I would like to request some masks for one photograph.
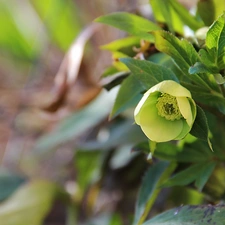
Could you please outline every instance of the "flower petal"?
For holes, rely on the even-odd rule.
[[[188,99],[189,98],[183,97],[176,97],[176,98],[180,112],[187,122],[187,124],[191,127],[193,123],[193,117],[191,109],[190,103]]]
[[[141,111],[144,109],[142,108],[145,103],[145,106],[143,107],[145,107],[150,104],[154,104],[155,105],[157,101],[158,97],[160,94],[159,92],[151,93],[146,92],[136,107],[134,113],[135,122],[138,124],[140,124],[140,119]]]
[[[185,88],[176,82],[171,80],[165,80],[152,87],[148,92],[153,92],[158,91],[160,92],[169,94],[176,97],[187,97],[191,98],[191,94],[189,90]]]
[[[184,119],[183,122],[183,128],[181,132],[175,139],[176,140],[181,140],[182,139],[190,132],[191,128]]]
[[[139,119],[140,125],[141,123],[141,128],[145,134],[150,140],[158,142],[164,142],[175,139],[182,131],[183,127],[183,121],[181,120],[170,121],[158,115],[158,111],[156,107],[154,102],[153,101],[149,104],[143,106],[140,112]]]

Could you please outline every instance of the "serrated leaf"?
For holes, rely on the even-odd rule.
[[[176,37],[170,33],[165,31],[153,31],[152,33],[155,37],[155,45],[158,50],[167,54],[173,58],[176,63],[186,75],[189,75],[188,71],[190,66],[194,65],[198,60],[199,62],[199,57],[196,51],[191,43],[189,43],[186,39],[180,40]]]
[[[130,58],[124,58],[119,60],[124,63],[130,70],[136,79],[138,79],[143,86],[147,90],[160,82],[166,80],[173,80],[179,82],[175,74],[170,70],[163,66],[144,60],[137,60]]]
[[[1,225],[19,225],[30,224],[32,220],[32,225],[41,225],[45,217],[50,210],[53,203],[57,196],[61,193],[60,188],[56,185],[50,182],[46,181],[34,181],[32,182],[20,187],[8,200],[0,204],[0,217]]]
[[[225,219],[225,205],[185,205],[187,206],[183,206],[173,209],[169,210],[159,215],[158,215],[144,223],[143,225],[195,225],[193,224],[202,225],[210,225],[208,224],[224,225]]]
[[[214,61],[216,65],[217,65],[219,69],[223,69],[225,66],[225,38],[224,40],[225,32],[225,13],[219,17],[212,25],[209,29],[206,36],[206,47],[209,54]]]
[[[191,130],[190,133],[194,136],[208,142],[210,148],[212,151],[212,148],[209,137],[209,129],[206,115],[205,114],[201,107],[200,108],[197,104],[197,113],[195,121]]]
[[[182,40],[179,39],[170,33],[165,31],[152,31],[154,32],[150,32],[155,36],[155,45],[158,50],[167,54],[172,57],[178,67],[179,67],[183,74],[185,76],[190,80],[207,89],[210,89],[210,84],[207,83],[201,76],[197,75],[194,76],[189,74],[189,68],[195,64],[196,62],[200,61],[200,59],[196,51],[191,43],[184,39]]]
[[[217,0],[205,0],[203,1],[198,1],[197,8],[198,13],[204,22],[206,26],[210,26],[223,12],[225,9],[225,1]]]
[[[154,39],[151,34],[147,33],[154,30],[160,30],[161,28],[154,23],[148,20],[143,18],[136,15],[125,12],[117,12],[115,13],[114,13],[103,16],[100,17],[95,20],[96,22],[100,22],[117,28],[125,31],[137,37],[139,37],[145,40],[152,42],[154,41]]]
[[[145,218],[146,214],[146,212],[148,212],[149,207],[151,207],[160,190],[158,187],[172,172],[175,168],[175,164],[170,165],[169,169],[168,166],[168,162],[165,162],[161,161],[154,165],[149,168],[143,179],[141,187],[139,191],[139,194],[137,202],[136,201],[135,215],[133,224],[141,224]]]
[[[132,106],[134,106],[138,103],[142,96],[141,92],[142,92],[145,90],[141,83],[133,76],[135,75],[131,75],[123,81],[120,88],[118,93],[112,110],[110,116],[111,120],[113,118],[125,110]]]

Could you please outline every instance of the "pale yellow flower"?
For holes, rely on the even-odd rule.
[[[146,92],[138,104],[134,112],[135,121],[141,128],[147,137],[151,140],[157,142],[164,142],[172,140],[179,140],[185,137],[190,131],[193,125],[196,115],[196,105],[191,95],[190,91],[185,88],[176,82],[171,80],[166,80],[154,86]]]

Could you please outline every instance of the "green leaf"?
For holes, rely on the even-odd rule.
[[[120,71],[113,66],[109,66],[111,67],[106,68],[101,77],[104,78],[112,76],[119,72]]]
[[[130,58],[124,58],[119,60],[124,63],[130,70],[135,78],[140,81],[140,82],[146,90],[157,84],[162,81],[167,80],[173,80],[179,82],[177,78],[173,72],[165,67],[145,60],[137,60]]]
[[[219,72],[219,68],[216,67],[216,69],[214,66],[210,67],[210,64],[211,62],[208,63],[207,66],[204,64],[200,62],[196,62],[198,63],[195,63],[195,65],[189,68],[189,73],[191,74],[204,73],[207,75],[205,76],[210,76],[210,73],[212,73],[214,77],[217,84],[221,84],[225,83],[225,78],[219,73],[217,72]]]
[[[188,76],[189,75],[188,71],[190,66],[194,65],[198,60],[199,62],[199,57],[196,51],[191,43],[189,43],[186,39],[180,40],[176,37],[170,33],[165,31],[155,31],[151,33],[155,36],[155,45],[158,50],[167,54],[173,58],[176,63],[178,67],[180,67],[183,72]]]
[[[209,29],[206,36],[206,46],[207,50],[211,56],[212,59],[214,59],[215,64],[221,69],[225,68],[225,38],[224,40],[225,32],[225,13],[219,17],[212,25]]]
[[[204,88],[198,86],[198,85],[185,82],[181,82],[181,84],[185,87],[190,91],[191,91],[193,99],[197,102],[200,102],[206,105],[217,108],[221,113],[225,114],[225,99],[221,93],[219,93],[219,90],[215,90],[219,88],[217,84],[217,87],[213,86],[215,82],[211,82],[211,85],[214,90],[208,90]],[[210,75],[205,77],[205,80],[209,80],[213,81],[214,77],[211,77],[214,75]]]
[[[207,145],[204,144],[206,143],[199,140],[198,140],[191,144],[185,144],[182,148],[178,146],[173,143],[158,143],[154,156],[163,160],[175,161],[179,162],[188,163],[203,163],[214,157],[213,152],[209,151]],[[198,151],[195,150],[198,149]]]
[[[116,86],[122,83],[124,79],[128,77],[130,74],[130,72],[129,71],[125,71],[123,72],[119,72],[112,74],[108,74],[108,76],[102,79],[101,80],[101,84],[105,89],[109,91],[110,90]],[[111,71],[107,71],[109,72],[113,72],[113,70],[109,70]]]
[[[206,177],[202,179],[198,178],[203,175],[203,174],[207,169],[208,167],[212,165],[212,162],[205,163],[204,161],[204,163],[200,163],[192,165],[186,169],[179,172],[165,182],[162,186],[163,187],[169,187],[179,185],[177,186],[182,186],[187,185],[193,182],[197,179],[197,184],[199,188],[206,183],[203,182],[206,182],[206,178],[210,178],[206,176]]]
[[[95,150],[108,150],[118,148],[119,146],[123,146],[127,144],[127,143],[131,144],[135,145],[133,144],[139,143],[145,140],[146,140],[146,136],[143,133],[139,125],[134,124],[133,118],[129,120],[119,121],[118,124],[114,124],[113,126],[108,125],[108,126],[104,128],[106,129],[109,135],[109,137],[105,140],[104,141],[100,140],[90,141],[85,141],[83,144],[82,142],[80,148],[82,149]]]
[[[139,48],[140,46],[140,39],[139,37],[131,36],[130,37],[126,37],[121,39],[116,40],[105,45],[101,46],[101,49],[108,50],[112,52],[117,51],[118,51],[130,56],[134,56],[136,53],[133,49],[133,47],[135,47]]]
[[[111,120],[113,118],[125,110],[132,106],[134,106],[138,103],[142,96],[141,92],[142,92],[145,90],[138,80],[131,74],[130,76],[123,81],[118,93],[112,110],[110,116]]]
[[[203,23],[196,18],[195,16],[191,15],[187,9],[181,4],[178,1],[174,0],[151,0],[150,3],[152,7],[154,15],[157,21],[162,22],[166,22],[164,23],[168,24],[169,29],[171,32],[175,32],[175,31],[181,34],[183,34],[183,29],[184,25],[188,25],[191,29],[195,30],[203,26]]]
[[[32,182],[20,187],[8,200],[0,204],[0,217],[1,225],[19,225],[30,224],[32,220],[32,225],[39,225],[43,224],[43,220],[51,209],[53,202],[56,198],[61,192],[60,188],[56,185],[50,182],[46,181],[34,181]]]
[[[225,221],[224,217],[225,211],[225,205],[211,205],[207,204],[209,205],[191,205],[181,206],[177,208],[169,210],[159,215],[158,215],[144,223],[143,225],[195,225],[193,224],[200,225],[210,225],[208,224],[224,225],[224,221]]]
[[[11,195],[16,189],[24,183],[26,179],[25,178],[15,174],[8,172],[10,171],[1,170],[0,173],[0,201],[4,200],[5,199]]]
[[[192,65],[189,69],[189,73],[191,74],[204,73],[208,73],[213,72],[208,68],[206,67],[208,66],[204,66],[206,65],[200,62],[195,63],[193,66]]]
[[[170,31],[174,33],[176,32],[180,34],[183,34],[183,24],[181,20],[180,21],[179,16],[174,10],[171,6],[170,0],[151,0],[150,2],[153,12],[155,18],[158,22],[167,24]]]
[[[215,162],[211,162],[207,164],[202,168],[201,172],[203,172],[198,177],[195,182],[195,186],[197,187],[199,191],[202,191],[203,188],[207,182],[212,173],[215,168],[216,164]]]
[[[79,185],[79,190],[81,191],[80,195],[82,196],[83,192],[86,190],[87,186],[91,184],[94,180],[94,179],[98,177],[99,173],[100,173],[101,163],[102,160],[100,151],[79,151],[76,153],[75,160],[75,167],[77,172],[76,173],[77,184]]]
[[[109,113],[113,104],[114,99],[116,90],[112,90],[111,92],[104,91],[93,101],[84,108],[62,121],[55,130],[41,137],[37,142],[34,150],[36,154],[44,154],[48,152],[58,145],[64,143],[69,140],[73,139],[77,137],[89,129],[97,124],[106,117]]]
[[[164,180],[172,173],[175,168],[175,164],[171,164],[168,168],[168,163],[162,161],[150,167],[143,179],[141,187],[139,191],[139,194],[137,202],[136,201],[135,215],[133,224],[142,224],[142,223],[147,215],[149,210],[154,202],[159,193],[160,189],[159,187]]]
[[[210,26],[223,12],[225,9],[225,1],[217,0],[205,0],[203,1],[198,1],[197,8],[198,13],[204,22],[206,26]]]
[[[155,45],[158,50],[167,54],[172,57],[177,65],[186,77],[190,80],[194,82],[207,89],[211,89],[209,85],[201,76],[197,75],[194,76],[189,74],[189,67],[193,66],[197,61],[201,61],[196,51],[191,43],[189,43],[186,39],[180,40],[176,37],[170,33],[165,31],[152,31],[154,32],[150,32],[155,36]]]
[[[133,14],[128,13],[124,12],[118,12],[114,13],[103,16],[100,17],[95,20],[96,22],[100,22],[117,28],[125,31],[137,37],[139,37],[145,40],[152,42],[155,40],[149,32],[155,30],[160,30],[161,28],[154,23],[148,20]]]
[[[190,133],[194,136],[208,142],[210,148],[212,151],[212,146],[210,142],[209,135],[209,129],[207,119],[205,114],[201,107],[200,108],[197,104],[197,113],[195,121],[191,130]]]
[[[190,12],[182,5],[176,0],[170,0],[170,3],[175,12],[178,14],[180,20],[182,20],[184,24],[190,27],[194,31],[200,28],[204,25],[198,18],[190,14]]]
[[[76,36],[80,32],[81,28],[81,21],[78,15],[80,15],[76,6],[73,2],[68,1],[54,0],[45,0],[44,2],[42,1],[32,1],[32,3],[37,12],[42,20],[45,27],[48,31],[53,42],[55,42],[59,47],[65,51],[66,50],[67,50]]]

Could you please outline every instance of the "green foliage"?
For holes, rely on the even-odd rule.
[[[220,0],[208,0],[204,1],[198,1],[198,12],[204,22],[206,26],[210,26],[223,12],[225,9],[225,2]]]
[[[0,219],[2,225],[10,225],[19,224],[17,225],[29,224],[32,220],[32,224],[37,225],[41,225],[43,220],[50,210],[53,203],[57,198],[59,199],[63,192],[58,186],[53,183],[46,181],[35,181],[20,187],[8,200],[0,204]]]
[[[133,75],[129,75],[129,77],[122,83],[118,93],[112,110],[110,116],[110,118],[112,118],[116,116],[125,110],[131,107],[136,105],[141,98],[142,97],[141,92],[145,90],[145,89],[138,79],[136,79]]]
[[[203,25],[201,21],[198,20],[195,16],[191,15],[187,9],[177,1],[175,0],[166,0],[168,1],[162,0],[151,0],[150,2],[153,9],[153,12],[155,17],[157,21],[161,22],[166,23],[170,31],[174,33],[176,32],[180,34],[183,34],[184,24],[188,26],[192,29],[195,30],[199,28]]]
[[[162,161],[149,168],[149,169],[146,173],[143,179],[141,189],[140,187],[138,199],[136,205],[135,213],[134,224],[142,224],[145,218],[146,214],[151,207],[160,191],[159,187],[163,181],[164,180],[172,173],[175,167],[175,165],[168,166],[168,163]]]
[[[214,175],[217,167],[222,159],[221,152],[216,144],[215,151],[210,151],[212,148],[210,137],[215,138],[213,133],[215,128],[208,124],[208,115],[204,111],[209,111],[214,114],[213,118],[224,119],[225,108],[224,73],[224,48],[224,27],[225,25],[224,14],[219,17],[219,1],[199,1],[196,15],[190,14],[187,9],[175,0],[166,1],[162,0],[156,1],[150,1],[156,21],[160,23],[165,30],[147,24],[146,20],[141,22],[140,18],[130,14],[118,13],[105,16],[98,18],[97,21],[119,28],[134,36],[117,41],[103,47],[113,52],[126,50],[127,57],[120,58],[120,61],[125,64],[130,71],[130,75],[124,76],[111,113],[111,118],[115,119],[120,113],[124,113],[130,108],[135,106],[143,93],[162,81],[169,80],[173,80],[179,83],[188,89],[197,104],[197,115],[189,136],[188,135],[182,140],[176,143],[157,143],[153,158],[169,161],[178,165],[177,170],[173,176],[164,181],[160,180],[160,176],[167,171],[169,176],[170,169],[160,165],[161,161],[150,168],[143,179],[136,205],[136,211],[133,224],[142,224],[151,208],[160,190],[166,187],[193,185],[199,192],[203,192]],[[212,206],[184,206],[183,208],[170,211],[155,217],[143,224],[180,224],[183,222],[203,224],[218,221],[220,214],[212,218],[212,212],[209,216],[204,212],[211,210]],[[204,27],[204,23],[210,25],[205,41],[203,37],[201,45],[195,42],[194,37],[190,38],[186,38],[184,29],[184,25],[188,26],[194,31]],[[158,51],[153,51],[149,44],[149,49],[144,48],[141,42],[140,47],[135,56],[135,52],[129,52],[128,48],[132,49],[136,44],[134,40],[137,37],[150,41]],[[133,149],[135,151],[141,152],[149,156],[150,149],[149,142],[145,141],[135,145]],[[205,11],[209,12],[211,6],[215,10],[208,18]],[[153,36],[154,40],[146,36],[146,32]],[[109,74],[113,77],[113,73]]]
[[[137,37],[144,39],[144,40],[153,41],[153,38],[151,34],[149,34],[150,31],[157,30],[161,28],[152,22],[136,15],[124,12],[116,12],[118,13],[114,13],[100,17],[95,20],[96,22],[100,22],[105,24],[110,25],[125,31]]]
[[[140,81],[143,86],[146,90],[150,88],[161,81],[166,80],[171,80],[178,81],[174,73],[163,66],[149,62],[149,61],[140,60],[136,60],[131,58],[123,58],[125,59],[120,59],[130,70],[135,78]]]
[[[173,209],[172,209],[157,216],[144,223],[144,225],[177,225],[186,224],[190,225],[195,224],[201,225],[210,224],[216,224],[220,225],[224,224],[225,219],[224,216],[224,212],[225,208],[224,205],[218,205],[214,206],[210,205],[196,206],[191,206],[186,205],[188,206],[181,206],[177,208]]]
[[[125,224],[142,225],[186,225],[225,224],[225,208],[223,204],[216,205],[219,201],[223,202],[225,198],[225,174],[224,170],[225,154],[225,126],[225,3],[221,0],[198,0],[196,13],[191,12],[177,0],[149,0],[151,8],[154,20],[146,19],[140,10],[138,15],[126,12],[116,12],[98,17],[95,21],[120,29],[129,35],[101,46],[102,50],[111,52],[113,62],[103,73],[101,82],[106,91],[102,90],[96,98],[58,123],[51,131],[45,133],[35,142],[33,151],[26,157],[38,166],[39,162],[48,160],[48,155],[54,156],[59,147],[67,143],[66,148],[70,150],[71,155],[51,157],[52,162],[56,159],[71,158],[73,163],[69,165],[72,175],[67,173],[65,164],[60,172],[63,178],[55,178],[62,186],[50,181],[32,179],[2,171],[0,173],[0,201],[0,220],[1,225],[22,225],[26,224],[41,225],[53,207],[56,200],[63,200],[67,213],[67,225],[79,224],[90,225],[120,225]],[[11,11],[13,1],[4,1],[0,3],[0,47],[4,54],[19,58],[26,62],[41,58],[42,51],[52,43],[57,50],[67,50],[82,26],[79,16],[84,12],[78,12],[78,6],[73,1],[49,0],[43,1],[32,0],[30,5],[37,15],[36,26],[26,25],[27,30],[22,28],[18,14],[23,11],[18,5]],[[75,87],[92,86],[92,81],[87,75],[85,69],[79,73]],[[135,124],[134,115],[142,106],[143,113],[138,117],[142,127]],[[161,138],[166,129],[168,136],[174,133],[176,137],[167,142]],[[65,69],[66,94],[70,92],[72,85],[66,83],[70,78]],[[64,66],[69,70],[70,59],[66,60]],[[164,126],[159,126],[163,118],[167,120]],[[152,139],[154,135],[159,136],[158,143]],[[80,69],[90,65],[84,61]],[[35,27],[40,27],[39,38]],[[176,83],[177,87],[171,87],[171,83]],[[99,29],[105,32],[102,25]],[[186,32],[187,26],[191,32]],[[147,93],[152,93],[151,99]],[[150,92],[143,94],[151,88]],[[176,117],[170,116],[176,113]]]

